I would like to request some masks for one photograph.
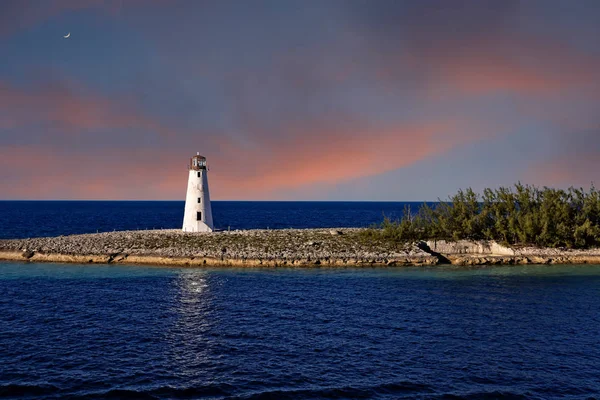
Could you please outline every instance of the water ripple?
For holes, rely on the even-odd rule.
[[[47,265],[0,263],[0,398],[146,398],[150,399],[191,398],[243,399],[328,398],[514,399],[593,398],[600,394],[600,319],[600,266],[574,267],[502,267],[470,270],[440,269],[272,270],[167,269],[147,267]]]

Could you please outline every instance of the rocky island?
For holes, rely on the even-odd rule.
[[[492,241],[418,241],[401,243],[375,238],[365,234],[367,230],[358,228],[339,229],[300,229],[221,231],[210,233],[185,233],[179,230],[124,231],[40,238],[0,240],[0,259],[30,262],[51,262],[137,264],[183,266],[285,267],[308,266],[352,267],[357,266],[429,266],[441,264],[466,265],[510,264],[594,263],[600,264],[600,249],[573,250],[567,249],[528,247],[507,247]]]

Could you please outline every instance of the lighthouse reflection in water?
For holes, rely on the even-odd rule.
[[[208,368],[209,350],[211,340],[208,334],[213,328],[215,321],[212,309],[212,295],[207,272],[200,270],[182,270],[172,282],[171,288],[173,296],[170,304],[172,308],[172,326],[168,330],[166,339],[170,349],[169,353],[172,361],[171,370],[178,375],[193,375],[197,378],[205,378],[203,371]]]

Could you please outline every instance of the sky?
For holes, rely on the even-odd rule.
[[[208,159],[211,197],[217,200],[301,200],[418,201],[444,199],[459,189],[507,186],[520,182],[541,186],[589,188],[600,176],[600,4],[598,0],[411,0],[2,0],[0,10],[0,199],[109,199],[184,200],[189,158],[199,152]]]

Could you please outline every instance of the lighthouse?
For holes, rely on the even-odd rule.
[[[185,232],[212,232],[214,228],[213,223],[207,174],[206,159],[198,153],[190,159],[190,163],[188,169],[188,181],[184,217],[182,230]]]

